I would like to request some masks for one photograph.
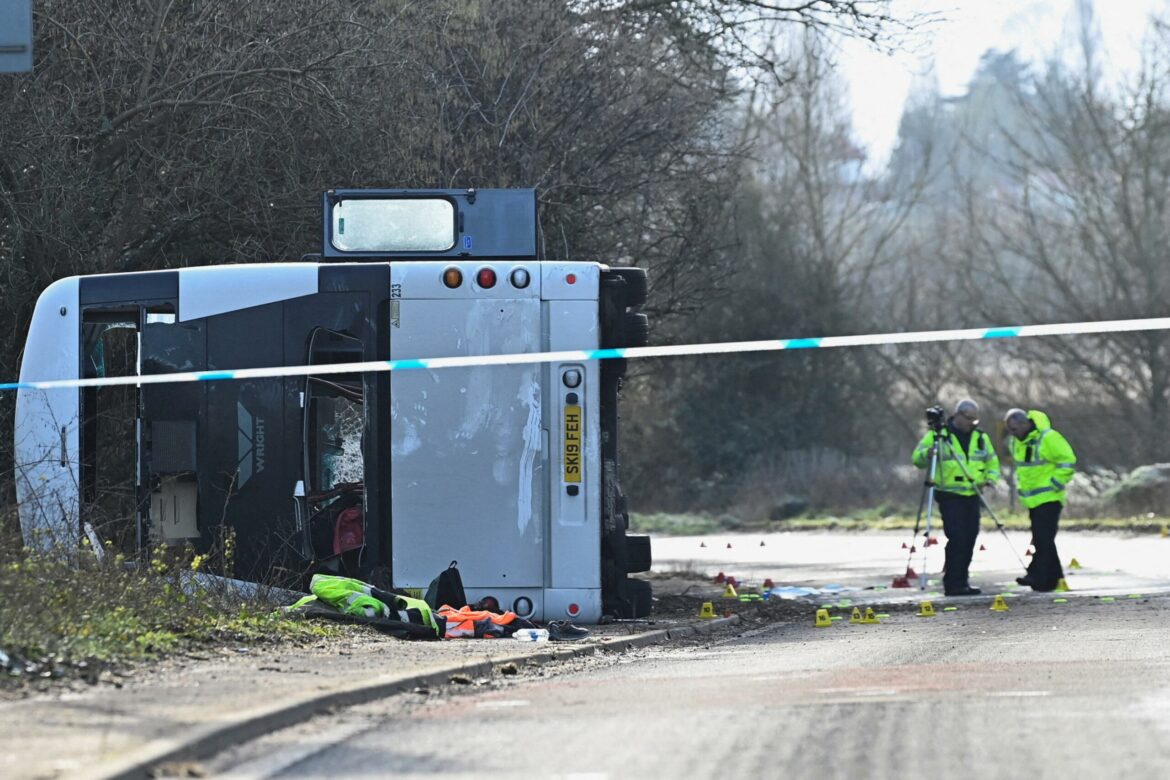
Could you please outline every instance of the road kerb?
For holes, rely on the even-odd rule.
[[[354,706],[422,687],[435,687],[448,684],[450,677],[459,674],[474,677],[485,676],[506,663],[544,663],[612,651],[620,652],[687,637],[706,635],[739,622],[738,614],[724,618],[583,644],[525,652],[499,658],[460,664],[421,674],[382,678],[279,702],[265,709],[199,726],[189,726],[182,736],[155,739],[128,755],[99,765],[90,776],[102,780],[137,780],[153,777],[151,770],[162,763],[203,760],[235,746],[307,720],[330,709]]]

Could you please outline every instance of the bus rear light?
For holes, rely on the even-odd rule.
[[[495,271],[490,268],[482,268],[477,272],[476,279],[478,286],[484,289],[489,289],[495,286],[497,279]]]
[[[528,271],[523,268],[516,268],[511,273],[509,278],[513,286],[519,289],[524,289],[530,284],[530,276]]]
[[[567,284],[572,285],[578,280],[575,274],[569,273],[565,278]]]
[[[457,288],[462,284],[463,278],[461,270],[455,267],[451,267],[444,270],[442,278],[444,285],[451,289]]]
[[[570,603],[566,610],[567,614],[571,617],[575,617],[579,615],[580,611],[579,605],[575,603]]]

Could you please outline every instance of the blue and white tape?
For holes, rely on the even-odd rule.
[[[725,354],[958,341],[971,341],[1042,336],[1079,335],[1166,330],[1170,329],[1170,317],[1141,319],[892,333],[789,339],[530,353],[373,361],[319,365],[286,366],[79,379],[67,379],[1,383],[0,390],[80,388],[204,381],[213,381],[335,374],[440,369],[444,368],[618,359]]]

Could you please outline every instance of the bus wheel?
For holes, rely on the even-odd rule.
[[[648,572],[651,568],[652,562],[650,537],[646,535],[626,535],[627,572],[631,573]]]
[[[649,321],[646,314],[627,312],[624,316],[623,328],[624,334],[624,346],[631,347],[637,347],[646,346],[649,341]]]
[[[646,302],[648,295],[648,283],[645,269],[633,267],[611,267],[609,271],[616,276],[623,279],[625,283],[625,305],[630,308],[641,306]]]
[[[633,619],[648,617],[652,610],[652,588],[651,583],[642,580],[628,579],[622,584],[623,597],[629,609],[628,618]]]

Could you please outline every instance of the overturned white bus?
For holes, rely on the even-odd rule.
[[[453,560],[457,560],[471,600],[493,595],[503,607],[537,620],[644,616],[650,612],[650,584],[626,575],[650,569],[649,538],[627,534],[628,518],[618,474],[618,398],[625,367],[621,359],[512,365],[19,391],[15,427],[17,497],[25,544],[75,550],[83,537],[119,538],[126,548],[183,543],[229,562],[232,576],[294,583],[319,570],[344,573],[397,589],[421,589]],[[323,194],[323,254],[309,262],[217,266],[65,278],[53,284],[39,297],[24,352],[20,381],[98,377],[639,346],[647,339],[645,272],[585,262],[539,261],[534,190],[338,191]]]

